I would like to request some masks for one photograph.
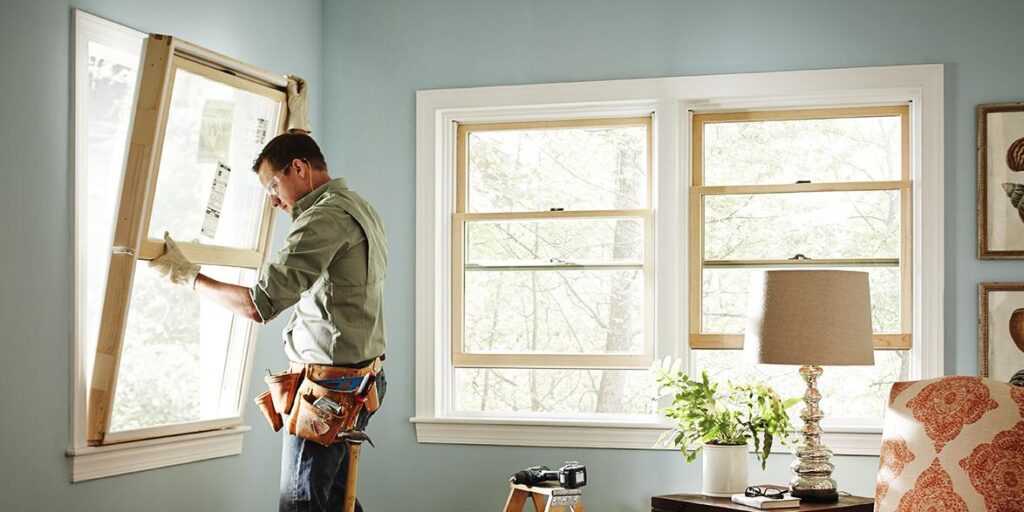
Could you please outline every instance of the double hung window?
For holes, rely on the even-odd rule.
[[[877,454],[884,405],[891,382],[932,377],[942,374],[942,163],[942,66],[898,66],[858,69],[722,75],[428,91],[417,94],[416,430],[419,442],[632,448],[651,448],[669,424],[659,414],[650,363],[668,357],[681,359],[692,376],[706,369],[716,381],[765,381],[786,397],[801,397],[805,388],[795,367],[750,365],[741,354],[747,311],[747,288],[753,273],[768,269],[825,268],[867,271],[871,283],[876,364],[869,367],[828,367],[819,383],[827,414],[825,442],[839,453]]]
[[[690,225],[689,344],[693,371],[706,370],[717,379],[763,380],[787,395],[799,396],[803,385],[794,368],[746,364],[737,354],[742,347],[750,274],[768,269],[826,268],[867,271],[870,281],[876,364],[870,368],[828,368],[823,393],[830,407],[829,420],[881,420],[889,383],[908,379],[912,329],[912,184],[910,178],[909,109],[908,105],[836,109],[711,113],[692,116],[693,171],[689,197]]]
[[[171,285],[147,266],[164,252],[163,233],[170,232],[186,256],[214,279],[249,287],[266,255],[273,211],[250,165],[264,144],[284,128],[286,105],[283,78],[169,36],[143,35],[77,11],[76,78],[76,327],[73,432],[73,480],[83,479],[238,452],[251,365],[255,326],[184,288]],[[103,456],[103,447],[117,444],[120,460]],[[229,443],[210,442],[219,431]],[[145,452],[152,458],[125,456]],[[158,456],[154,446],[168,448]]]
[[[618,118],[490,124],[460,124],[457,130],[456,197],[452,223],[452,297],[451,362],[454,369],[453,409],[462,414],[522,414],[534,416],[603,413],[641,413],[651,411],[645,370],[653,359],[653,304],[651,117]]]

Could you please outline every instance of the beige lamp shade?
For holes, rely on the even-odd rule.
[[[748,358],[757,363],[796,365],[873,365],[873,342],[868,274],[864,272],[825,270],[777,270],[755,275],[751,283],[744,348]]]

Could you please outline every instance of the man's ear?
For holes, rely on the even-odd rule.
[[[294,158],[292,161],[292,165],[296,168],[299,176],[304,178],[309,171],[308,161],[298,158]]]

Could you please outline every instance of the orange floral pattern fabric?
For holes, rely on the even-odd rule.
[[[968,512],[967,503],[954,491],[952,480],[947,472],[943,470],[937,457],[928,469],[922,472],[920,476],[916,481],[913,489],[904,495],[900,501],[896,512]]]
[[[1010,394],[1012,399],[1017,403],[1020,408],[1022,412],[1022,417],[1024,417],[1024,387],[1015,386],[1010,388]]]
[[[1024,421],[1020,421],[1012,430],[1000,432],[991,442],[978,445],[968,457],[961,460],[959,464],[966,472],[973,486],[984,498],[986,508],[992,512],[1024,512]]]
[[[876,488],[875,512],[961,512],[1024,512],[1024,389],[987,378],[949,376],[929,380],[897,383],[892,386],[885,419]]]
[[[880,467],[878,472],[876,492],[876,500],[881,501],[888,492],[889,483],[901,474],[905,466],[917,458],[909,449],[906,441],[901,438],[883,440],[880,455]]]
[[[912,382],[897,382],[893,384],[890,390],[889,402],[890,406],[898,396],[907,388],[913,385],[916,382],[910,381]]]
[[[950,377],[928,385],[916,396],[907,403],[907,408],[911,410],[915,419],[922,423],[928,436],[934,443],[936,452],[941,452],[945,444],[955,439],[966,425],[975,423],[987,412],[996,408],[998,404],[991,396],[989,389],[978,377]]]

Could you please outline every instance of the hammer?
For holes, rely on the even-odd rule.
[[[347,480],[346,481],[344,503],[344,512],[355,512],[356,499],[357,471],[361,448],[363,441],[368,441],[373,447],[373,442],[365,432],[357,430],[346,431],[338,434],[338,440],[345,442],[348,446]]]

